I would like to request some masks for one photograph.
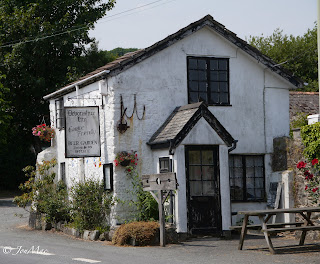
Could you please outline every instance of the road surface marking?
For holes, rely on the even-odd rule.
[[[72,260],[85,262],[92,263],[98,263],[102,261],[100,261],[94,260],[82,258],[72,258]]]

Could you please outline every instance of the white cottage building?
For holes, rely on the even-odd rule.
[[[52,141],[52,146],[38,157],[42,158],[47,155],[56,156],[59,166],[58,178],[63,180],[70,186],[76,180],[91,178],[102,179],[108,177],[107,187],[112,189],[115,196],[126,197],[129,184],[123,168],[111,166],[117,154],[122,151],[137,151],[139,159],[137,167],[140,175],[158,173],[171,170],[176,173],[179,186],[174,196],[174,221],[178,233],[216,232],[220,234],[232,225],[232,212],[248,209],[265,209],[269,183],[273,173],[271,159],[273,152],[273,138],[289,136],[289,90],[302,86],[301,81],[293,77],[280,66],[238,37],[208,15],[149,47],[127,54],[87,75],[77,81],[46,96],[45,99],[50,100],[51,125],[56,128],[56,138]],[[73,132],[81,132],[82,126],[76,125],[65,128],[64,118],[79,114],[79,107],[84,107],[80,118],[97,115],[98,119],[92,119],[92,129],[86,130],[86,140],[79,141]],[[112,226],[121,222],[117,216],[125,214],[120,206],[115,206],[112,219]],[[68,153],[66,147],[77,145]],[[92,154],[87,148],[93,149]]]

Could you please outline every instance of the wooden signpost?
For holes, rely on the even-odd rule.
[[[143,191],[149,191],[158,203],[159,212],[160,234],[160,246],[165,246],[165,222],[164,207],[164,203],[171,190],[177,190],[177,182],[175,173],[162,173],[160,174],[142,175]]]

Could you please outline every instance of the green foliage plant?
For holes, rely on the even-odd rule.
[[[32,166],[28,166],[23,169],[28,180],[23,184],[21,184],[19,188],[24,192],[21,196],[16,196],[13,201],[20,207],[26,208],[29,205],[31,205],[31,210],[35,211],[39,213],[45,214],[46,221],[52,223],[62,221],[67,221],[69,218],[69,205],[68,194],[66,186],[62,181],[54,182],[55,174],[53,169],[56,165],[56,160],[53,159],[49,161],[45,161],[41,164],[37,164],[37,170]]]
[[[287,35],[279,28],[274,31],[272,35],[268,36],[250,36],[248,43],[256,48],[264,54],[268,56],[284,68],[292,72],[296,76],[302,79],[308,84],[302,89],[305,91],[318,91],[318,78],[317,55],[317,26],[315,25],[312,29],[308,29],[306,33],[300,36]]]
[[[309,114],[307,113],[299,112],[294,116],[294,120],[292,120],[290,125],[292,129],[296,128],[300,128],[306,125],[308,125],[307,115],[308,116]]]
[[[71,195],[72,213],[71,215],[74,227],[82,232],[85,230],[108,230],[107,217],[113,204],[113,199],[111,193],[105,191],[102,183],[96,180],[88,179],[88,180],[75,183],[71,189]]]
[[[137,221],[147,221],[158,220],[159,216],[158,209],[158,203],[149,192],[143,190],[142,182],[137,170],[136,166],[138,161],[137,154],[135,154],[135,161],[137,162],[132,162],[127,166],[125,168],[127,179],[129,179],[131,183],[131,189],[128,191],[132,198],[129,203],[133,208],[135,213],[134,212],[133,218]],[[114,161],[117,162],[117,160]]]
[[[319,122],[301,127],[301,135],[302,141],[305,147],[303,153],[303,154],[308,161],[310,161],[316,158],[320,158],[320,122]]]
[[[140,222],[133,222],[126,224],[121,225],[116,231],[112,239],[112,243],[116,245],[126,245],[130,244],[130,243],[133,239],[137,245],[142,246],[150,245],[150,244],[154,239],[156,235],[159,230],[159,224],[156,222],[151,222],[153,221],[147,222],[142,221]]]
[[[305,178],[305,191],[307,192],[309,200],[315,205],[319,205],[320,191],[320,168],[319,161],[316,157],[310,162],[311,164],[301,161],[297,164],[297,168],[301,171],[302,171]]]

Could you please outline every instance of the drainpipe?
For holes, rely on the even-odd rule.
[[[233,146],[228,149],[228,153],[229,153],[235,149],[236,149],[238,140],[234,140],[232,144],[232,145]]]

